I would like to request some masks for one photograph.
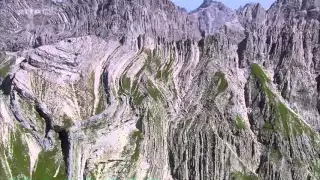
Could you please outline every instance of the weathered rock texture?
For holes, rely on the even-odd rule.
[[[188,13],[167,0],[44,0],[5,0],[0,2],[0,64],[1,86],[0,109],[0,179],[20,178],[45,179],[105,179],[109,178],[124,179],[135,178],[141,180],[150,179],[169,180],[246,179],[291,180],[320,179],[320,143],[319,139],[320,121],[320,2],[316,0],[277,0],[268,11],[257,4],[248,4],[235,11],[218,2],[207,0],[195,11]]]

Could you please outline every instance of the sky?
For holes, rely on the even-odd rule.
[[[261,4],[264,8],[268,9],[275,0],[217,0],[215,1],[219,1],[223,3],[229,7],[233,9],[237,9],[238,8],[242,5],[242,6],[246,4],[247,3],[253,2],[257,2]],[[175,4],[181,7],[185,8],[189,11],[193,10],[197,8],[202,4],[203,0],[172,0]]]

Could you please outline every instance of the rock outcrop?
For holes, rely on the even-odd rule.
[[[264,179],[299,180],[320,178],[320,95],[319,55],[320,33],[320,3],[316,0],[278,0],[267,11],[258,4],[250,3],[235,11],[218,2],[206,1],[196,10],[188,13],[167,0],[80,0],[49,0],[43,1],[29,0],[0,1],[0,46],[2,50],[0,57],[1,94],[0,103],[0,179],[20,178],[43,179],[104,179],[108,178],[125,179],[200,179]]]

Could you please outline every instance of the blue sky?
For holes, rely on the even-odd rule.
[[[223,3],[229,7],[233,9],[236,9],[240,7],[240,6],[250,2],[259,2],[264,8],[268,9],[275,0],[216,0]],[[189,11],[193,10],[197,8],[202,4],[203,0],[171,0],[177,5],[185,8]]]

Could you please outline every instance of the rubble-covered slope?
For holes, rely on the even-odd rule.
[[[166,0],[139,1],[72,0],[56,1],[16,0],[0,2],[0,45],[3,50],[0,55],[1,96],[0,101],[0,179],[20,178],[45,179],[105,179],[109,178],[124,179],[235,179],[267,179],[296,180],[320,178],[319,95],[318,49],[320,36],[319,32],[320,4],[314,0],[278,0],[267,12],[258,4],[249,4],[234,11],[218,2],[206,1],[195,11],[188,13]]]

